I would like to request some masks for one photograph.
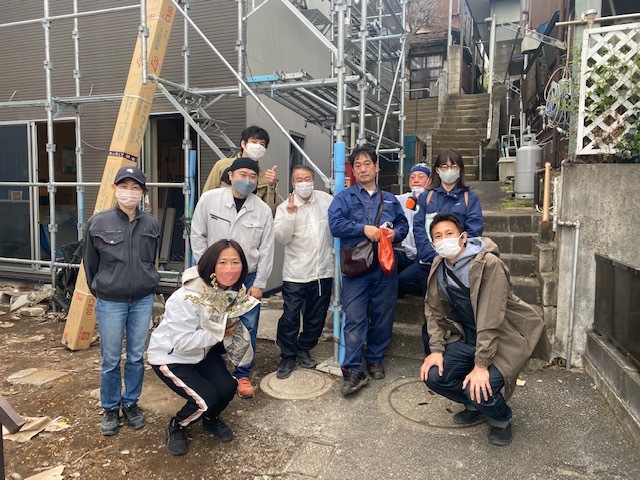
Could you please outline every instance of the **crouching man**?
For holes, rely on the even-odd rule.
[[[453,214],[437,213],[429,227],[434,249],[439,256],[434,260],[428,280],[425,311],[431,354],[426,357],[420,371],[420,377],[432,391],[464,405],[465,409],[453,416],[453,423],[460,425],[467,425],[485,418],[491,426],[489,441],[495,445],[508,445],[512,439],[511,423],[512,412],[506,401],[513,392],[518,374],[530,357],[549,359],[550,346],[542,319],[532,307],[513,294],[508,267],[499,259],[497,246],[489,239],[480,237],[467,239],[467,234]]]

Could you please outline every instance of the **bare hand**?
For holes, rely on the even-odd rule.
[[[388,237],[392,244],[395,238],[395,232],[393,229],[389,228],[388,227],[385,231],[387,237],[387,239]]]
[[[295,205],[294,200],[294,195],[295,194],[291,193],[288,196],[288,201],[286,209],[288,213],[293,214],[297,213],[298,207]]]
[[[434,366],[438,366],[438,372],[439,376],[443,375],[444,371],[443,367],[444,357],[442,353],[434,352],[425,358],[420,370],[420,378],[423,382],[427,380],[430,369]]]
[[[224,335],[225,337],[232,336],[235,334],[236,327],[235,323],[227,322]]]
[[[263,289],[253,286],[249,289],[248,294],[258,300],[262,298],[263,293]]]
[[[492,389],[489,380],[489,372],[487,367],[481,367],[476,365],[474,368],[465,378],[462,385],[463,391],[469,383],[470,387],[470,399],[475,402],[480,403],[484,398],[484,401],[488,401],[489,397],[493,395]]]
[[[378,227],[371,225],[366,225],[364,228],[364,233],[365,235],[370,241],[375,242],[379,242],[380,238],[380,232]]]
[[[277,166],[275,165],[269,169],[265,171],[265,175],[264,176],[268,186],[273,187],[276,183],[277,179],[276,178],[276,172]]]

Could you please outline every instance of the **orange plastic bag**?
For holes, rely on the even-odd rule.
[[[388,236],[387,236],[390,231],[389,228],[382,227],[380,230],[380,239],[378,247],[378,257],[379,263],[384,273],[389,276],[393,274],[395,263],[395,257],[392,243]]]

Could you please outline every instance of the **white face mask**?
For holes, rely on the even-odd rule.
[[[448,184],[453,184],[457,182],[460,176],[460,170],[454,170],[450,169],[445,171],[438,169],[439,176],[442,182]]]
[[[459,239],[461,238],[462,234],[458,237],[454,238],[446,238],[439,241],[433,244],[433,247],[437,254],[446,259],[450,260],[454,258],[459,254],[463,247],[459,245]]]
[[[426,190],[425,189],[424,187],[414,186],[415,187],[411,187],[411,191],[413,195],[413,196],[417,197],[422,193]]]
[[[298,196],[304,199],[308,198],[312,195],[314,188],[314,182],[299,182],[294,185],[294,189]]]
[[[143,195],[143,191],[141,190],[115,189],[115,196],[121,206],[127,208],[132,208],[140,204]]]
[[[260,144],[256,143],[246,143],[245,153],[246,153],[248,157],[256,161],[257,161],[263,157],[266,151],[266,148]]]

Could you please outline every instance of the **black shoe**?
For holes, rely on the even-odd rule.
[[[169,454],[177,456],[186,454],[188,450],[187,433],[186,429],[177,423],[174,416],[170,422],[166,430],[167,442],[167,450]]]
[[[466,409],[460,412],[459,412],[453,416],[453,423],[461,426],[470,425],[479,422],[482,418],[482,414],[478,411],[472,411]]]
[[[119,419],[119,408],[115,408],[111,409],[104,409],[104,416],[100,426],[100,431],[102,435],[106,436],[110,436],[114,435],[118,432],[120,424]]]
[[[233,433],[230,427],[225,424],[219,417],[212,419],[204,417],[202,423],[204,429],[213,434],[216,439],[222,442],[227,442],[233,440]]]
[[[368,384],[368,378],[363,372],[359,372],[351,370],[343,370],[344,382],[343,386],[341,388],[341,394],[345,396],[349,395],[357,391],[364,386]]]
[[[385,370],[382,364],[368,364],[368,370],[369,374],[372,378],[377,380],[384,379],[385,377]]]
[[[144,415],[137,406],[137,402],[128,406],[123,406],[123,415],[127,422],[128,427],[135,430],[140,429],[145,426],[145,419]]]
[[[499,446],[504,446],[509,444],[512,440],[512,434],[511,425],[506,426],[508,427],[503,428],[492,426],[492,428],[489,437],[489,441],[493,444]]]
[[[317,367],[318,362],[310,356],[310,352],[306,350],[302,350],[297,353],[296,359],[297,363],[304,367],[309,369]]]
[[[296,360],[292,358],[285,358],[281,360],[281,361],[278,369],[275,376],[279,379],[284,379],[288,378],[296,367]]]

